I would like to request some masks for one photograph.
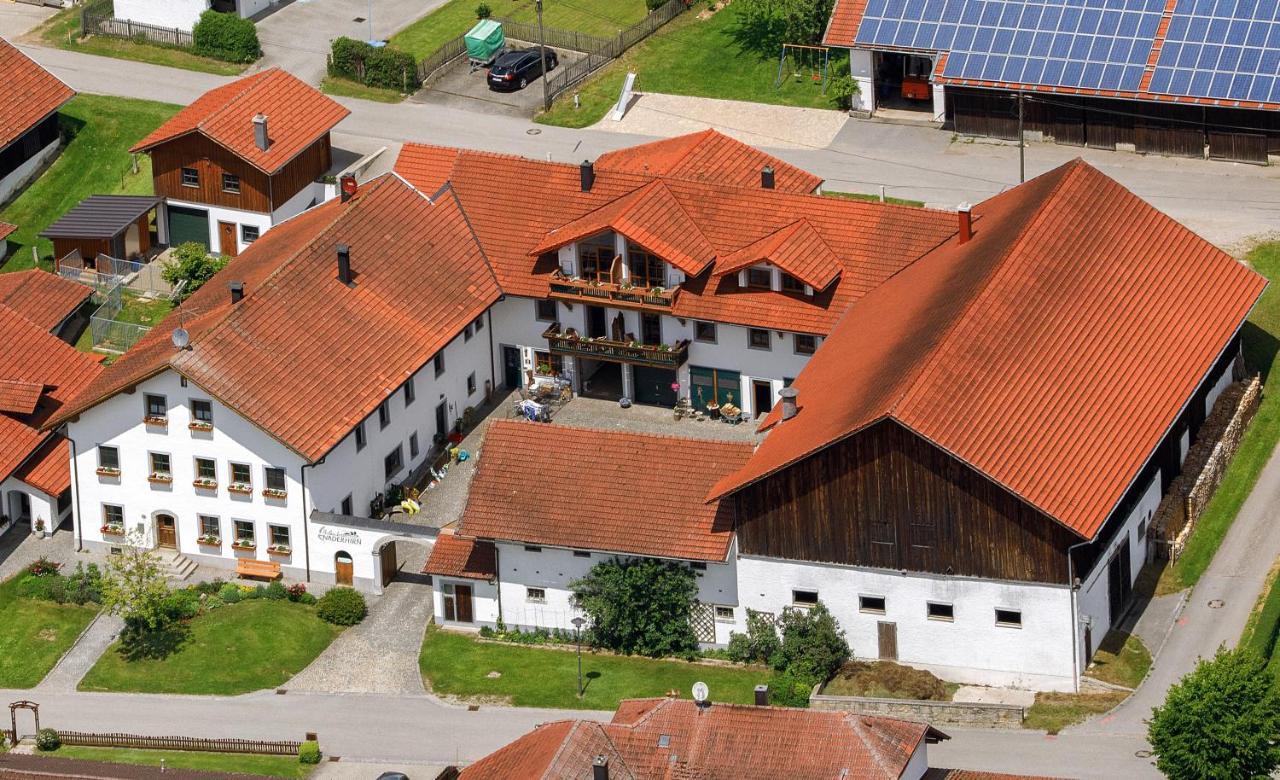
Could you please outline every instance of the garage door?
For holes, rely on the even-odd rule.
[[[181,207],[169,206],[169,240],[172,247],[183,243],[196,242],[209,249],[209,236],[208,213],[204,210]]]
[[[677,376],[674,370],[640,366],[634,366],[635,399],[636,403],[673,407],[677,400],[676,394],[671,385],[677,381]]]

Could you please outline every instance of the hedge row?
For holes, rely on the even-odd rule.
[[[262,53],[254,22],[234,14],[208,10],[203,12],[193,29],[193,49],[196,54],[234,63],[251,63],[258,59]]]
[[[333,42],[328,64],[329,75],[348,79],[368,86],[390,89],[405,93],[413,92],[420,86],[416,62],[411,54],[387,46],[375,47],[366,42],[340,36]]]

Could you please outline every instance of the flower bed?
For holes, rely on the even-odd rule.
[[[240,540],[238,539],[232,543],[232,548],[236,550],[247,551],[251,551],[256,550],[256,543],[248,540]]]
[[[266,488],[262,491],[262,495],[266,498],[273,499],[285,499],[287,496],[287,490],[282,490]]]
[[[247,495],[252,495],[252,486],[244,483],[233,483],[228,486],[228,492]]]
[[[191,421],[188,426],[189,430],[200,432],[211,432],[213,429],[213,425],[211,422],[197,421]]]
[[[213,479],[203,478],[198,478],[193,481],[193,486],[198,489],[215,490],[217,489],[218,485],[217,481]]]
[[[149,426],[162,427],[167,427],[167,416],[148,415],[144,417],[144,424]]]
[[[220,537],[212,535],[203,535],[198,538],[198,544],[203,546],[220,547],[222,543],[222,541]]]
[[[103,535],[123,536],[125,532],[123,524],[108,523],[101,526],[100,530]]]
[[[155,472],[148,475],[148,481],[154,484],[171,484],[173,480],[172,474]]]
[[[288,556],[292,554],[291,546],[275,544],[277,545],[272,545],[267,548],[268,553],[272,555],[283,556]]]
[[[104,477],[119,477],[121,473],[120,469],[108,467],[98,467],[96,470],[96,475]]]

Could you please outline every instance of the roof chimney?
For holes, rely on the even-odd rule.
[[[269,143],[267,119],[266,115],[259,113],[252,118],[255,143],[258,149],[265,152],[269,147]]]
[[[959,237],[958,242],[961,244],[967,243],[972,237],[972,226],[971,205],[967,203],[963,203],[958,208],[959,232]]]
[[[798,412],[797,397],[798,399],[798,391],[793,387],[785,387],[779,393],[782,405],[781,420],[784,421],[794,418]]]
[[[775,188],[775,170],[770,166],[765,166],[761,172],[761,187],[764,189],[769,189],[771,190]]]
[[[347,174],[340,177],[339,184],[340,198],[342,203],[348,202],[358,191],[358,183],[356,177],[350,174]]]
[[[594,164],[590,161],[584,160],[580,167],[581,192],[590,192],[595,180]]]
[[[754,702],[756,706],[769,706],[769,686],[766,684],[761,684],[754,687]]]
[[[608,757],[604,755],[596,755],[592,764],[592,774],[593,780],[609,780],[609,764]]]
[[[352,273],[350,259],[350,247],[345,244],[338,244],[336,247],[337,263],[337,279],[344,284],[350,286],[352,283]]]
[[[244,289],[243,282],[237,281],[233,281],[228,284],[231,302],[233,304],[239,303],[244,298]]]

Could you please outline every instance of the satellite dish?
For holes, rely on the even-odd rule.
[[[171,339],[174,346],[181,351],[189,346],[190,340],[189,332],[185,329],[180,327],[174,330],[171,335]]]
[[[692,694],[695,701],[699,704],[703,704],[708,700],[709,694],[709,688],[704,682],[698,681],[693,685]]]

